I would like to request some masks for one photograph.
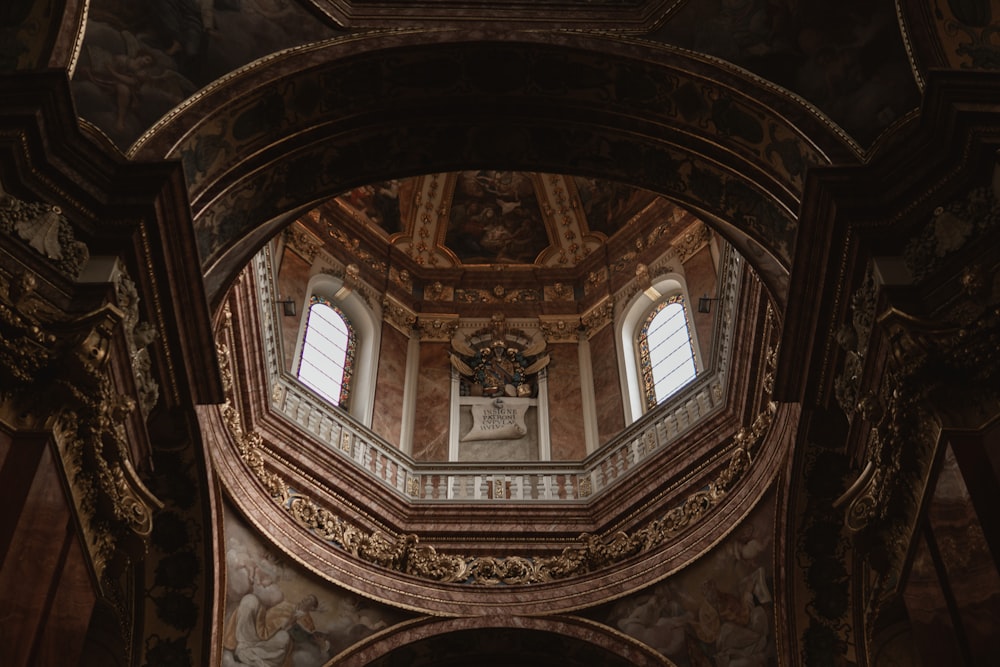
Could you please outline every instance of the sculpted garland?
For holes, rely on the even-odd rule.
[[[541,557],[506,556],[502,557],[441,554],[435,547],[421,543],[417,534],[388,534],[378,531],[366,532],[318,504],[306,494],[292,488],[266,465],[263,439],[257,432],[244,432],[241,415],[230,398],[222,407],[222,415],[240,457],[271,498],[297,522],[321,539],[338,547],[367,563],[436,582],[487,585],[535,584],[581,576],[650,550],[699,522],[721,501],[751,466],[755,450],[769,429],[777,406],[770,402],[751,425],[740,430],[732,439],[735,445],[728,464],[712,482],[643,527],[631,532],[620,531],[601,535],[584,533],[557,556]],[[232,389],[232,369],[228,344],[218,343],[221,369],[228,392]],[[230,318],[226,312],[225,325],[228,330]]]

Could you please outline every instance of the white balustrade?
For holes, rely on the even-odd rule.
[[[743,260],[732,250],[726,255],[722,273],[719,316],[716,323],[714,365],[663,405],[657,407],[583,462],[568,463],[545,461],[513,464],[419,463],[349,417],[344,411],[325,402],[281,368],[277,316],[270,259],[266,251],[258,254],[254,262],[272,410],[286,417],[385,486],[411,502],[518,502],[568,503],[588,501],[614,485],[647,458],[680,439],[693,426],[724,404],[732,344],[732,321],[735,316]]]

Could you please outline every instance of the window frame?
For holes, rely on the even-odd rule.
[[[358,337],[349,317],[343,310],[326,298],[312,293],[310,296],[295,373],[297,378],[304,384],[333,404],[344,409],[349,409],[352,392],[352,384],[357,354]],[[317,308],[327,308],[339,318],[346,330],[346,341],[343,351],[343,359],[338,359],[326,354],[319,346],[309,343],[310,323]],[[339,396],[336,400],[327,392],[309,379],[301,377],[304,363],[319,370],[322,365],[316,361],[324,361],[336,363],[341,371]],[[316,350],[321,357],[315,361],[306,357],[309,349]]]
[[[382,311],[377,305],[372,305],[358,290],[346,288],[342,278],[327,272],[314,272],[310,278],[298,311],[305,313],[299,321],[294,354],[294,367],[289,370],[291,376],[298,382],[298,371],[305,337],[308,311],[313,297],[324,299],[340,309],[353,328],[356,337],[355,358],[350,387],[350,398],[347,406],[341,406],[351,417],[367,427],[371,427],[374,411],[375,382],[378,369],[378,353],[381,343]]]
[[[694,357],[696,377],[705,369],[701,355],[691,307],[691,301],[682,269],[670,267],[655,275],[647,289],[636,293],[617,310],[615,343],[618,354],[622,404],[627,424],[634,423],[650,410],[643,386],[638,339],[639,331],[651,311],[662,301],[681,295]],[[678,391],[684,391],[682,386]]]
[[[646,410],[653,408],[675,394],[697,377],[698,372],[691,323],[687,313],[684,295],[679,292],[670,296],[660,298],[646,313],[636,335],[639,369]],[[683,319],[684,341],[666,350],[661,357],[655,358],[649,343],[649,330],[657,320],[662,317],[671,306],[680,307],[680,314]],[[665,363],[678,351],[686,347],[687,354],[684,359],[676,368],[690,366],[690,373],[685,375],[685,379],[668,390],[663,396],[659,396],[659,390],[656,371],[659,365]],[[675,336],[671,336],[660,343],[658,347],[670,342]]]

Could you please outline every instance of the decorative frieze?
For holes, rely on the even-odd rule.
[[[509,289],[498,283],[491,290],[471,288],[455,288],[454,293],[454,301],[460,303],[487,303],[491,304],[512,303],[533,303],[541,301],[541,293],[536,289],[525,288],[515,289]]]
[[[408,336],[412,335],[417,321],[417,315],[411,310],[393,299],[386,297],[382,303],[382,312],[384,321],[403,333]]]
[[[458,315],[440,315],[426,317],[418,316],[416,324],[416,329],[421,340],[432,342],[449,342],[459,328],[459,320]]]
[[[934,272],[950,255],[967,246],[975,239],[1000,226],[1000,197],[998,193],[1000,178],[995,175],[993,185],[972,189],[962,198],[936,208],[920,232],[908,243],[903,254],[906,264],[915,280],[919,282]]]
[[[589,338],[605,326],[611,323],[614,311],[614,299],[607,298],[591,309],[582,316],[581,322]]]
[[[301,224],[297,223],[287,227],[284,234],[287,247],[301,256],[310,264],[312,264],[323,247],[323,240],[303,228]]]

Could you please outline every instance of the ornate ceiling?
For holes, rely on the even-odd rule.
[[[598,179],[522,172],[479,170],[401,179],[356,187],[335,202],[355,220],[378,230],[420,268],[468,268],[498,265],[573,269],[611,237],[637,219],[659,197],[636,188]],[[679,211],[673,217],[684,217]]]
[[[149,345],[152,368],[163,390],[153,419],[129,418],[141,454],[147,425],[158,465],[145,471],[191,544],[157,538],[137,561],[145,609],[120,611],[123,626],[134,619],[136,659],[159,665],[170,646],[200,665],[221,652],[211,626],[222,617],[219,528],[218,504],[232,503],[252,518],[252,529],[302,566],[361,595],[431,616],[463,615],[405,635],[420,650],[438,651],[437,630],[484,639],[495,623],[557,627],[571,656],[597,635],[607,649],[644,647],[631,661],[672,660],[674,646],[660,633],[622,635],[622,608],[683,590],[696,596],[697,556],[742,556],[750,541],[730,528],[755,524],[770,546],[739,564],[766,567],[774,584],[773,650],[790,664],[873,662],[872,638],[886,628],[907,575],[907,549],[926,528],[920,503],[939,443],[933,420],[957,429],[979,393],[991,400],[996,344],[975,348],[978,371],[967,369],[966,331],[996,333],[995,228],[970,230],[957,203],[980,191],[995,162],[998,52],[996,3],[952,0],[850,0],[839,3],[761,0],[465,2],[453,0],[219,0],[210,3],[57,0],[12,3],[0,12],[0,58],[5,67],[32,71],[31,78],[5,83],[4,124],[31,128],[4,134],[4,184],[15,199],[57,206],[93,257],[123,258],[142,293],[136,308],[164,334]],[[423,287],[461,278],[490,293],[501,270],[528,283],[584,285],[595,265],[611,270],[640,260],[661,223],[674,240],[698,219],[740,251],[762,282],[741,296],[736,359],[731,405],[698,431],[686,459],[637,437],[624,449],[644,455],[653,472],[592,500],[523,512],[514,504],[417,511],[403,495],[439,487],[395,479],[382,458],[364,459],[363,432],[341,429],[335,452],[271,414],[258,385],[237,407],[232,384],[221,389],[219,372],[229,382],[264,382],[253,342],[240,327],[256,323],[248,261],[290,227],[321,236],[346,258],[366,256],[410,272]],[[357,492],[353,456],[384,476]],[[91,303],[99,296],[69,282],[59,302]],[[844,525],[844,498],[865,524],[860,540]],[[934,365],[942,353],[957,369],[943,385]],[[393,658],[400,635],[379,638],[379,656]],[[625,453],[607,469],[631,471]],[[119,349],[124,378],[135,359]],[[865,337],[837,336],[861,324]],[[35,270],[47,260],[26,252]]]

